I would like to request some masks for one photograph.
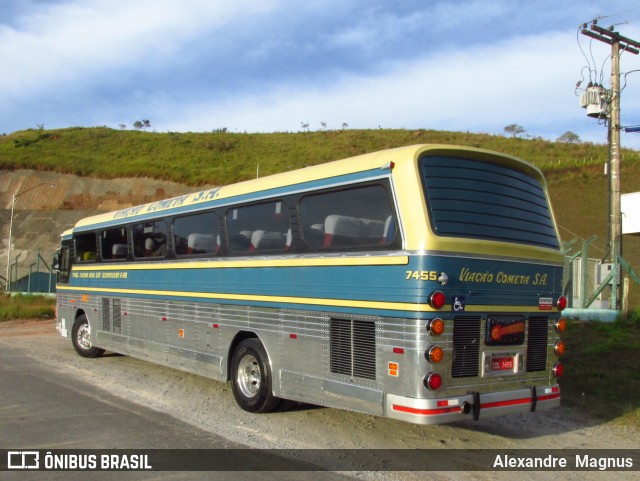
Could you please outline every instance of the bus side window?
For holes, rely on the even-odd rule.
[[[186,216],[178,217],[174,220],[173,227],[174,248],[177,256],[190,256],[203,255],[214,256],[219,254],[220,250],[220,236],[218,232],[218,222],[217,215],[213,212],[207,212]]]
[[[97,257],[97,244],[96,235],[94,232],[75,234],[75,242],[76,262],[88,262],[95,261]]]
[[[127,233],[126,228],[120,227],[116,228],[105,229],[102,233],[101,247],[103,260],[122,259],[126,259],[128,255],[127,238]]]
[[[385,188],[380,184],[369,185],[308,195],[301,199],[300,209],[303,239],[308,250],[339,250],[361,248],[382,248],[390,246],[396,238],[395,222],[390,198]]]
[[[292,236],[288,218],[285,214],[285,207],[283,201],[275,201],[261,204],[257,204],[230,209],[226,215],[226,223],[229,236],[229,247],[233,253],[286,252],[291,245]]]
[[[133,236],[134,256],[137,258],[163,258],[167,256],[168,252],[168,248],[167,227],[165,221],[152,221],[133,225]]]

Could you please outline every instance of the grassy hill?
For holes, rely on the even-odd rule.
[[[0,137],[0,169],[29,168],[105,178],[124,177],[150,177],[179,182],[194,186],[206,184],[224,184],[255,177],[258,168],[261,176],[383,149],[421,143],[438,143],[462,145],[489,149],[510,154],[532,162],[545,171],[557,172],[584,166],[602,165],[607,158],[606,146],[589,143],[571,144],[488,135],[427,130],[349,130],[268,134],[219,132],[209,133],[153,133],[102,128],[70,128],[57,130],[27,130]],[[624,160],[640,161],[639,151],[623,150]]]
[[[608,210],[608,182],[602,171],[607,158],[607,146],[599,144],[585,143],[572,144],[480,134],[426,130],[349,130],[267,134],[218,132],[206,133],[160,133],[120,130],[99,127],[50,130],[28,130],[0,136],[0,169],[23,169],[48,170],[98,178],[149,177],[186,184],[185,192],[202,185],[220,185],[293,169],[387,148],[420,143],[442,143],[478,147],[506,153],[532,162],[544,171],[548,181],[552,200],[563,240],[599,236],[591,251],[591,257],[606,257]],[[640,191],[640,151],[623,149],[622,192]],[[625,238],[624,255],[640,271],[640,238]],[[632,306],[640,308],[640,288],[632,288]]]

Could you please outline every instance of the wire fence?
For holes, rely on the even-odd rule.
[[[28,264],[17,259],[9,265],[8,274],[9,278],[0,277],[4,285],[5,292],[38,293],[55,293],[56,277],[56,272],[52,264],[44,259],[41,254],[40,249],[36,249],[35,262]]]

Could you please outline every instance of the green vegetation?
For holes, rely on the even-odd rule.
[[[27,319],[50,319],[54,317],[55,305],[55,298],[35,295],[20,295],[12,296],[4,294],[0,296],[0,322],[12,320]]]
[[[607,158],[606,146],[587,143],[552,142],[538,139],[509,138],[502,136],[429,130],[344,130],[309,132],[261,134],[253,133],[231,133],[224,129],[217,129],[210,133],[153,133],[141,131],[117,130],[101,127],[21,131],[0,137],[0,169],[16,169],[23,168],[54,171],[103,178],[128,177],[150,177],[193,185],[221,185],[255,177],[258,166],[260,176],[271,174],[383,149],[421,143],[445,143],[482,148],[503,152],[528,160],[544,170],[561,171],[591,165],[602,165]],[[623,149],[625,161],[640,161],[640,152]]]
[[[563,403],[587,414],[605,419],[633,425],[640,429],[640,365],[640,311],[637,311],[629,320],[612,323],[593,323],[571,322],[563,337],[567,346],[563,361],[565,368],[565,373],[561,381]]]

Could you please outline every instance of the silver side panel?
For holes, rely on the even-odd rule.
[[[90,321],[93,345],[109,350],[222,381],[227,381],[229,361],[237,336],[249,334],[259,337],[271,361],[274,394],[282,398],[397,418],[419,423],[442,422],[461,418],[457,412],[435,417],[407,414],[407,410],[420,412],[432,409],[432,403],[439,399],[456,397],[461,403],[471,391],[481,392],[484,400],[491,400],[491,392],[501,393],[552,384],[547,371],[516,373],[506,377],[482,375],[484,353],[478,356],[475,365],[480,374],[469,377],[453,377],[451,368],[456,341],[450,329],[435,341],[445,350],[445,359],[437,368],[445,380],[445,387],[435,392],[428,391],[423,384],[424,377],[436,368],[425,360],[425,351],[434,342],[425,329],[426,321],[298,310],[271,309],[246,306],[131,298],[104,297],[60,293],[58,297],[58,332],[69,337],[78,310],[84,312]],[[484,410],[483,414],[515,412],[523,407]],[[548,348],[551,352],[553,339],[549,339]],[[504,348],[491,348],[501,353]]]

